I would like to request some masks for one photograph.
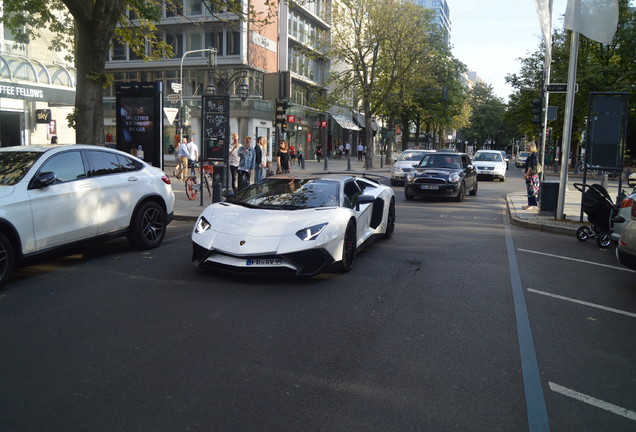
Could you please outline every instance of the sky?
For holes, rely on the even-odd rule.
[[[520,72],[521,64],[518,58],[524,58],[539,48],[542,37],[534,0],[447,0],[450,11],[451,29],[451,42],[454,56],[462,62],[488,84],[492,85],[496,95],[507,100],[513,89],[505,83],[505,75]],[[562,16],[565,12],[567,0],[553,0],[553,28],[562,28]]]

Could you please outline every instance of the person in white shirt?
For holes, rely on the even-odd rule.
[[[362,161],[363,151],[364,153],[364,147],[362,143],[359,143],[358,148],[357,146],[358,157],[358,161]]]
[[[193,163],[198,161],[199,157],[198,150],[198,148],[193,138],[193,136],[187,144],[187,150],[189,162]]]
[[[238,168],[240,161],[239,150],[243,147],[239,142],[239,135],[235,132],[231,132],[231,142],[229,152],[229,163],[232,185],[231,183],[232,190],[236,193],[238,189]]]

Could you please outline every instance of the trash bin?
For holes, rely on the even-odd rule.
[[[556,211],[559,189],[559,181],[542,181],[540,187],[539,197],[540,203],[540,212],[545,213],[549,213],[555,215]]]

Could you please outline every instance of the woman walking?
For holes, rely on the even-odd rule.
[[[530,153],[525,162],[525,168],[524,177],[526,185],[528,201],[528,204],[521,208],[525,210],[534,210],[538,205],[537,199],[539,190],[540,183],[538,166],[539,166],[537,155],[537,148],[535,143],[531,142],[526,146],[526,150],[530,152]]]

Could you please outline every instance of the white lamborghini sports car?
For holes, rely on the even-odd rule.
[[[280,176],[270,177],[251,186],[222,202],[213,204],[206,208],[198,219],[193,230],[193,265],[209,267],[232,272],[252,274],[286,274],[309,276],[320,272],[338,270],[346,272],[352,268],[357,250],[375,237],[391,238],[395,225],[395,201],[393,189],[368,176],[327,174],[313,177]]]

